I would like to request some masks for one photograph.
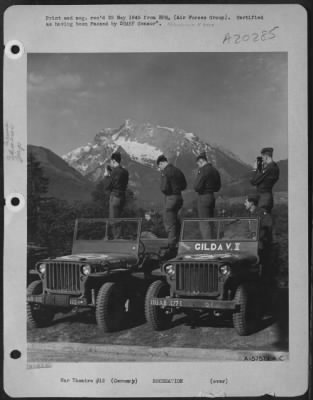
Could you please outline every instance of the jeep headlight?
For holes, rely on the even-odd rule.
[[[87,276],[88,275],[91,273],[91,266],[88,264],[84,264],[86,265],[83,265],[81,270],[83,275]]]
[[[41,274],[44,274],[46,271],[46,264],[44,263],[40,264],[39,263],[38,270]]]
[[[175,273],[175,269],[174,265],[170,264],[165,266],[165,271],[169,276],[173,276]]]
[[[226,275],[230,273],[230,266],[226,264],[222,265],[219,268],[219,270],[222,275]]]

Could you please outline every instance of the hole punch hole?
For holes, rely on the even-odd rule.
[[[15,212],[19,211],[24,208],[25,204],[25,200],[23,195],[19,193],[11,193],[10,195],[6,197],[6,201],[5,203],[7,208],[11,211]]]
[[[12,45],[11,48],[11,52],[12,54],[17,55],[20,51],[20,47],[17,45]]]
[[[20,58],[23,54],[24,52],[24,48],[21,42],[17,40],[12,40],[8,42],[5,47],[5,53],[8,58],[12,59],[16,59]]]
[[[16,350],[12,350],[10,354],[10,357],[15,360],[20,358],[21,357],[21,353],[20,351],[15,349]]]
[[[11,197],[11,202],[12,206],[18,206],[20,203],[20,201],[18,197],[13,197],[12,199]]]

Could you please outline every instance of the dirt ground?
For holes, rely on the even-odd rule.
[[[263,318],[258,331],[248,336],[238,336],[233,327],[230,319],[203,315],[202,317],[193,322],[182,314],[176,316],[170,329],[158,332],[152,330],[141,315],[134,318],[125,319],[123,329],[118,332],[110,333],[101,333],[97,327],[93,312],[83,311],[73,314],[58,314],[50,326],[38,329],[28,329],[28,342],[32,344],[67,343],[114,346],[122,349],[138,346],[147,349],[162,349],[167,348],[176,349],[219,349],[239,351],[288,352],[288,291],[282,289],[276,305],[276,311],[274,316],[268,315]],[[35,354],[33,350],[31,358],[39,360],[41,354]]]

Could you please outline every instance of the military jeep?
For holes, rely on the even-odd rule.
[[[39,327],[47,325],[52,321],[56,313],[85,308],[94,309],[98,326],[105,332],[114,331],[120,329],[125,318],[125,313],[131,313],[141,308],[144,315],[144,298],[147,288],[153,279],[152,271],[160,267],[161,259],[159,252],[159,248],[165,245],[167,241],[147,232],[141,232],[142,219],[83,219],[76,220],[75,227],[72,254],[54,258],[47,258],[37,263],[32,273],[37,275],[38,279],[30,284],[27,291],[27,315],[29,324],[33,327]]]
[[[235,328],[239,335],[246,335],[252,333],[256,328],[260,315],[260,309],[261,267],[258,255],[258,240],[259,220],[255,218],[220,218],[216,219],[189,219],[183,221],[177,257],[167,261],[161,265],[160,278],[152,283],[147,292],[145,303],[145,311],[146,319],[154,330],[160,330],[169,328],[174,314],[183,312],[190,316],[206,313],[212,316],[228,315],[232,320]]]

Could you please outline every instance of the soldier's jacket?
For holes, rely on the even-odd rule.
[[[257,190],[259,193],[270,192],[271,192],[274,185],[278,180],[279,178],[279,168],[275,162],[273,162],[269,164],[261,171],[257,171],[259,170],[254,171],[250,181],[252,185],[257,186]]]
[[[123,196],[125,193],[128,183],[129,179],[129,175],[128,171],[124,168],[120,166],[117,167],[112,169],[111,175],[104,178],[104,190],[111,191],[111,193],[113,193],[117,196]]]
[[[209,163],[200,168],[199,168],[197,177],[194,183],[194,190],[200,194],[204,194],[216,192],[220,191],[221,185],[221,179],[218,170]]]
[[[253,216],[257,216],[260,218],[259,237],[259,250],[263,250],[267,248],[271,245],[272,241],[272,231],[273,225],[272,218],[271,214],[267,213],[263,208],[256,207],[254,211]]]
[[[169,163],[162,172],[161,177],[161,183],[160,188],[163,193],[168,196],[171,195],[177,195],[181,194],[181,191],[185,190],[187,186],[187,183],[184,175],[182,171],[173,165]]]

